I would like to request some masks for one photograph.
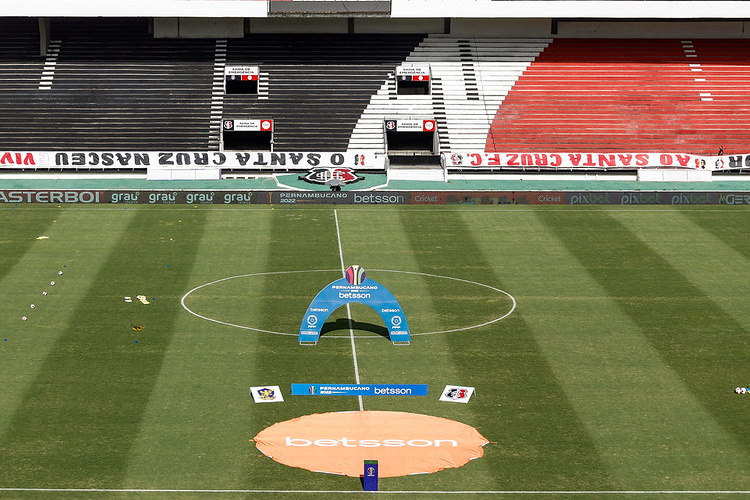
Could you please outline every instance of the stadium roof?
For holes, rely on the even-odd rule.
[[[275,2],[290,5],[309,5],[318,16],[343,15],[376,15],[397,18],[592,18],[619,19],[739,19],[750,18],[750,2],[745,1],[653,0],[586,0],[580,1],[556,0],[393,0],[389,2],[365,0],[321,1]],[[47,17],[168,17],[234,18],[260,18],[274,16],[269,13],[272,0],[3,0],[0,4],[0,16]],[[371,13],[366,10],[347,10],[351,5],[364,4],[390,4],[390,14],[376,7]]]

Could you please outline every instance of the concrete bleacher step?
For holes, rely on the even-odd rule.
[[[746,42],[738,40],[697,40],[693,42],[674,40],[598,40],[595,45],[586,40],[559,39],[554,41],[521,78],[508,95],[493,123],[487,146],[488,150],[509,151],[532,148],[548,151],[675,151],[711,154],[718,150],[719,145],[746,148],[750,120],[735,111],[748,108],[746,76],[750,73],[750,63],[746,57]]]
[[[207,149],[211,146],[206,130],[208,123],[209,105],[203,94],[210,91],[211,77],[211,42],[194,40],[155,40],[148,33],[147,20],[89,19],[53,19],[52,24],[52,37],[60,42],[59,54],[53,66],[44,60],[47,85],[42,86],[37,75],[35,89],[15,93],[10,101],[0,92],[0,102],[9,118],[0,124],[0,141],[8,148],[81,150],[86,149]]]
[[[38,30],[36,18],[0,18],[0,34],[2,42],[0,44],[0,99],[6,92],[11,93],[36,90],[40,82],[40,78],[44,64],[44,59],[40,57]]]
[[[408,180],[431,181],[445,181],[444,170],[441,168],[416,168],[390,167],[387,172],[387,176],[389,180]]]
[[[44,60],[38,57],[38,30],[35,19],[4,27],[9,36],[0,47],[0,101],[6,120],[0,124],[0,141],[7,149],[122,149],[205,150],[218,149],[221,117],[272,117],[275,122],[275,150],[344,150],[358,117],[386,74],[414,48],[423,35],[396,35],[385,38],[378,35],[251,35],[243,39],[227,41],[175,39],[154,39],[149,35],[147,19],[70,19],[52,19],[52,35],[63,42],[48,91],[38,91]],[[223,96],[223,66],[228,63],[261,65],[261,78],[258,95],[250,98]]]

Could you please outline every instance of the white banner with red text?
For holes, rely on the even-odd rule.
[[[321,167],[347,167],[359,170],[385,170],[387,156],[371,151],[319,152],[213,151],[208,152],[178,151],[163,152],[147,151],[0,151],[0,169],[23,169],[27,170],[51,168],[57,169],[158,168],[220,168],[276,171],[293,170],[301,171]],[[630,152],[618,153],[504,152],[463,151],[441,153],[442,166],[447,169],[476,170],[585,171],[590,170],[633,170],[655,168],[674,168],[711,171],[724,170],[750,169],[750,153],[718,156],[713,156],[677,153],[642,153]]]
[[[385,168],[384,157],[368,151],[324,152],[293,152],[239,151],[181,152],[127,151],[85,151],[81,152],[59,151],[0,151],[0,169],[5,168],[43,169],[48,168],[62,169],[71,168],[87,169],[128,168],[217,168],[279,171],[288,170],[299,170],[304,171],[318,167],[347,167],[359,170],[381,170]]]
[[[750,168],[750,154],[711,156],[677,153],[642,153],[638,152],[608,153],[562,152],[505,152],[462,151],[442,153],[442,165],[448,169],[459,169],[538,170],[634,170],[652,168],[672,168],[717,170]]]

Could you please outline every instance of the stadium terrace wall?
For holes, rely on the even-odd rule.
[[[0,194],[0,204],[25,204],[29,203],[54,204],[135,204],[250,205],[299,205],[318,204],[341,205],[455,205],[462,204],[485,205],[719,205],[750,205],[750,192],[734,191],[556,191],[341,191],[236,191],[180,190],[103,190],[1,189]]]

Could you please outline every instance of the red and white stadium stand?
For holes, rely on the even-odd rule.
[[[735,40],[573,40],[557,39],[530,65],[507,96],[494,119],[486,147],[488,151],[535,149],[541,151],[651,151],[714,153],[723,145],[726,150],[743,150],[750,141],[747,77],[750,71],[747,42]]]

